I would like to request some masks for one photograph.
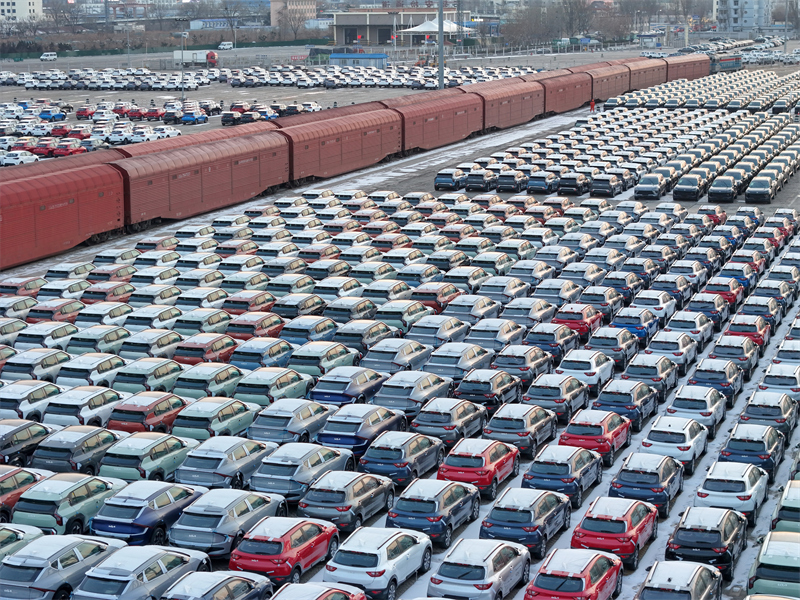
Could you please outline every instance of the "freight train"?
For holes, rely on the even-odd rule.
[[[690,80],[710,75],[710,57],[699,54],[659,59],[636,58],[616,60],[381,100],[129,146],[3,169],[0,185],[0,270],[63,252],[84,242],[97,243],[120,231],[137,232],[162,219],[182,219],[242,202],[286,185],[291,186],[315,179],[331,177],[373,165],[388,158],[448,145],[478,134],[516,126],[539,117],[570,111],[591,102],[679,79]]]

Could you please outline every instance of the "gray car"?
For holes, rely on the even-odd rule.
[[[587,385],[571,375],[557,374],[544,374],[537,377],[522,397],[522,402],[526,404],[533,404],[552,411],[565,423],[569,422],[574,412],[582,408],[587,408],[589,399],[589,389]]]
[[[394,337],[399,337],[403,334],[397,328],[387,325],[381,321],[361,319],[357,319],[348,322],[340,327],[334,335],[333,341],[338,342],[362,354],[366,354],[370,348],[382,340]]]
[[[35,597],[40,600],[64,600],[70,597],[70,593],[79,585],[88,571],[126,545],[124,541],[98,537],[78,535],[52,535],[38,538],[14,554],[4,558],[0,567],[0,591],[3,598],[28,598]]]
[[[489,368],[495,356],[495,350],[487,349],[478,344],[463,342],[455,342],[445,344],[434,351],[422,369],[428,372],[437,374],[443,377],[448,377],[456,381],[460,381],[466,373],[474,369],[484,369]]]
[[[503,306],[498,302],[485,296],[477,295],[460,295],[450,302],[442,314],[446,316],[453,316],[468,324],[473,325],[482,319],[491,318],[497,318]]]
[[[431,355],[431,348],[423,345],[416,341],[403,339],[386,339],[375,344],[361,361],[360,366],[384,373],[394,373],[404,370],[421,369],[427,362]]]
[[[530,297],[524,297],[522,298],[515,298],[504,307],[500,317],[504,319],[510,319],[519,324],[529,328],[538,323],[546,322],[550,322],[557,312],[557,307],[542,299]]]
[[[169,529],[168,536],[170,545],[205,552],[212,557],[227,557],[241,540],[246,532],[265,516],[285,516],[287,512],[286,500],[280,495],[229,489],[216,489],[206,493],[184,510],[176,523]]]
[[[329,416],[333,414],[337,407],[318,403],[310,400],[293,398],[283,398],[276,401],[257,415],[248,430],[247,435],[250,439],[279,444],[290,442],[308,442],[315,439],[318,432],[322,430]]]
[[[179,579],[189,573],[196,571],[211,571],[211,564],[207,555],[203,552],[152,545],[141,547],[130,546],[121,549],[88,571],[84,579],[72,594],[71,600],[147,600],[157,598]]]
[[[32,542],[34,540],[44,535],[41,529],[29,525],[11,524],[7,523],[0,525],[0,560],[15,553]]]
[[[278,493],[285,497],[288,502],[297,502],[308,490],[311,483],[329,471],[351,471],[355,470],[356,462],[352,451],[345,449],[336,449],[310,443],[290,442],[282,446],[265,459],[250,479],[250,489]]]
[[[422,371],[403,371],[394,374],[386,381],[376,395],[371,399],[369,403],[399,411],[403,411],[408,419],[412,419],[417,415],[424,404],[433,398],[441,396],[450,396],[454,388],[453,379]]]
[[[476,344],[499,351],[509,344],[520,344],[524,338],[527,331],[525,327],[522,326],[510,319],[484,319],[473,326],[465,341]]]
[[[103,458],[110,447],[117,442],[128,435],[124,432],[107,430],[100,427],[79,425],[67,427],[50,435],[42,441],[34,452],[30,463],[32,467],[57,472],[79,472],[90,475],[98,473]]]
[[[268,577],[254,573],[250,573],[238,571],[216,571],[212,573],[202,572],[195,572],[187,574],[160,596],[162,600],[217,600],[221,599],[238,600],[266,600],[272,596],[274,586]]]
[[[191,485],[199,485],[211,488],[225,488],[242,489],[263,460],[278,448],[278,444],[273,442],[258,442],[230,436],[211,437],[189,452],[175,474],[175,482]]]
[[[602,327],[595,332],[584,347],[586,350],[598,350],[613,360],[617,369],[621,371],[625,370],[629,362],[638,352],[638,341],[636,337],[626,329],[609,327]]]
[[[425,405],[417,416],[411,423],[412,431],[441,439],[448,448],[465,438],[480,435],[488,419],[488,411],[486,407],[469,401],[460,399],[439,397],[432,400]]]
[[[553,356],[536,346],[520,345],[508,345],[497,354],[492,364],[492,368],[500,369],[520,379],[523,384],[528,385],[540,374],[552,372],[554,361]]]
[[[533,457],[540,445],[555,439],[557,430],[557,417],[554,412],[534,405],[512,404],[501,405],[483,431],[483,438],[500,441],[516,446],[523,452],[528,453]]]
[[[446,315],[429,315],[416,322],[404,337],[407,339],[418,341],[419,343],[437,348],[448,342],[459,342],[464,340],[468,334],[470,329],[469,325],[457,318]]]
[[[377,475],[344,471],[331,471],[313,483],[298,505],[297,515],[325,520],[334,523],[341,531],[353,531],[361,527],[366,520],[385,509],[390,510],[394,504],[394,483],[390,478]]]

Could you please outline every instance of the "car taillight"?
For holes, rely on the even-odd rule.
[[[642,446],[647,447],[651,447],[652,445],[652,443],[644,441],[642,442]]]
[[[457,427],[454,425],[450,425],[448,426],[443,426],[443,430],[444,429],[448,431],[451,431],[455,429]]]
[[[759,458],[763,460],[769,459],[770,458],[770,454],[759,454],[758,457]]]
[[[529,368],[531,367],[521,367],[520,366],[519,371],[525,372],[531,369]]]
[[[556,398],[558,399],[554,399],[554,402],[558,404],[564,403],[567,400],[564,398]]]
[[[563,374],[563,370],[559,369],[556,369],[555,372],[557,374]]]
[[[453,394],[453,396],[457,397],[463,394],[463,392],[458,391],[454,391]]]
[[[438,585],[442,583],[442,580],[437,578],[431,577],[430,580],[431,583],[435,585]]]
[[[698,497],[704,498],[708,497],[709,494],[707,493],[698,491],[697,494]]]
[[[657,377],[655,378],[651,378],[651,380],[655,382],[659,382],[663,380],[663,378],[661,377]]]
[[[747,501],[751,499],[752,495],[747,495],[743,496],[737,496],[737,500],[738,499],[741,501]]]
[[[533,532],[537,531],[539,527],[538,525],[533,525],[535,526],[526,526],[522,527],[522,530],[526,532]]]
[[[344,506],[340,506],[336,507],[336,510],[340,512],[344,512],[349,511],[352,505],[346,505]]]
[[[668,548],[674,550],[676,550],[680,548],[680,546],[681,545],[670,542],[669,544],[668,542]]]
[[[366,574],[371,577],[380,577],[384,575],[386,571],[385,568],[384,570],[376,571],[367,571]]]
[[[526,474],[523,475],[523,479],[531,481],[530,480],[534,479],[534,476],[526,473]]]
[[[391,518],[396,518],[398,515],[398,513],[390,511],[389,513],[388,511],[388,516]]]
[[[403,462],[401,463],[393,463],[394,466],[398,468],[405,468],[408,464],[408,462]]]
[[[214,437],[216,434],[215,430],[211,428],[208,428],[206,429],[211,437]]]
[[[561,481],[565,483],[572,483],[575,481],[575,477],[571,477],[569,478],[561,478]]]
[[[359,464],[363,465],[368,464],[368,460],[362,458],[359,460]]]
[[[519,432],[516,434],[520,437],[526,437],[530,435],[529,432]]]
[[[438,522],[444,517],[440,516],[435,516],[437,517],[427,517],[427,520],[431,522]]]
[[[304,508],[308,507],[308,504],[303,502],[299,502],[298,505],[300,508]]]
[[[712,415],[712,412],[709,412],[705,411],[700,413],[701,416],[708,417]]]
[[[275,564],[282,564],[286,562],[286,560],[284,559],[269,559]]]
[[[329,564],[326,565],[326,570],[330,572],[333,572],[337,570],[337,567],[332,566]]]
[[[784,418],[778,418],[780,419],[775,419],[776,423],[785,423],[786,421],[786,419]]]
[[[691,449],[691,446],[678,446],[677,449],[683,452],[683,451],[687,451]]]
[[[593,376],[597,373],[595,372],[584,372],[584,375],[589,376]]]
[[[415,422],[412,422],[411,425],[411,427],[416,428],[420,427],[419,426],[419,424]]]
[[[490,434],[494,431],[493,430],[485,428],[483,431],[486,434]]]
[[[493,584],[491,583],[485,583],[483,584],[474,584],[474,588],[475,587],[479,590],[486,590],[490,588]]]
[[[147,474],[145,470],[141,467],[137,467],[137,469],[140,475],[143,479],[147,479]]]
[[[57,513],[59,512],[54,512],[53,515],[57,525],[62,526],[63,524],[63,520],[62,516]]]
[[[728,550],[728,546],[723,546],[725,547],[718,547],[712,548],[715,553],[720,553],[720,554],[725,552]]]

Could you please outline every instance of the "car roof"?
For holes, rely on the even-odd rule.
[[[302,461],[307,455],[318,451],[323,447],[316,444],[300,442],[291,442],[281,446],[272,454],[264,459],[264,462],[280,462],[293,463]]]
[[[114,504],[144,505],[147,501],[176,486],[172,483],[146,480],[131,483],[114,495],[110,500]]]
[[[728,462],[721,462],[715,461],[712,465],[708,472],[707,478],[725,479],[740,480],[744,480],[746,475],[749,470],[751,465],[746,463]]]
[[[115,578],[122,577],[128,577],[134,574],[143,566],[155,558],[161,555],[165,551],[162,547],[156,546],[126,546],[115,552],[101,563],[90,570],[89,574],[98,577],[110,576]],[[180,550],[176,549],[179,554]]]
[[[638,501],[634,499],[605,497],[601,497],[593,501],[587,512],[596,517],[600,516],[607,517],[618,520],[623,519]]]
[[[679,527],[690,529],[715,529],[719,527],[722,521],[729,511],[729,509],[708,507],[690,507],[683,516],[679,524]]]
[[[314,482],[313,486],[319,488],[337,490],[343,490],[355,480],[363,475],[363,473],[344,471],[330,471]]]
[[[557,549],[553,551],[540,568],[540,571],[547,573],[565,573],[569,575],[576,576],[580,575],[587,567],[597,554],[605,554],[594,550],[586,549]]]
[[[468,438],[464,438],[455,445],[451,451],[452,454],[471,455],[481,455],[491,446],[496,443],[495,440]]]
[[[528,509],[534,506],[539,499],[545,494],[550,493],[546,490],[523,488],[509,488],[504,491],[494,503],[494,507],[499,508],[505,508]]]
[[[411,432],[391,431],[386,431],[379,435],[372,443],[370,447],[398,448],[401,447],[410,440],[419,435]]]
[[[69,426],[48,436],[42,443],[46,443],[46,445],[59,444],[72,444],[81,440],[91,435],[104,431],[103,428],[91,426]]]
[[[576,423],[589,424],[601,424],[614,413],[609,411],[589,409],[581,409],[573,417],[572,421]]]
[[[402,498],[411,498],[428,499],[436,497],[453,484],[451,481],[430,479],[416,479],[410,484],[402,494]]]
[[[526,416],[537,408],[533,405],[510,403],[505,403],[499,408],[495,414],[496,417],[513,418],[518,418]]]
[[[255,493],[246,490],[226,489],[214,489],[205,493],[188,508],[195,512],[221,513],[226,511],[228,507],[240,501],[249,495]]]
[[[422,411],[433,412],[448,412],[460,404],[467,401],[454,398],[444,397],[435,397],[423,406]]]
[[[81,473],[65,472],[67,473],[58,473],[36,484],[25,492],[24,495],[58,497],[64,494],[68,490],[91,477]]]
[[[800,533],[794,532],[781,532],[771,531],[762,545],[762,549],[759,556],[760,561],[767,557],[770,560],[764,562],[780,562],[788,566],[792,566],[796,568],[800,562],[798,559],[797,549],[800,542]]]
[[[28,565],[35,564],[39,562],[48,563],[51,557],[61,552],[65,549],[75,545],[85,540],[84,536],[62,535],[56,536],[45,536],[35,539],[29,544],[12,555],[8,557],[11,564]],[[45,566],[44,563],[39,566]]]
[[[244,438],[229,436],[215,436],[204,441],[198,446],[191,450],[190,454],[194,456],[203,455],[210,455],[222,457],[235,448],[248,441]]]
[[[249,538],[280,538],[297,526],[309,521],[305,518],[282,517],[276,516],[271,516],[263,519],[247,533]]]
[[[775,392],[755,391],[748,401],[748,404],[753,404],[763,406],[778,406],[785,397],[788,398],[786,394]]]
[[[647,578],[645,585],[651,587],[679,589],[685,587],[693,578],[696,572],[702,565],[696,562],[680,561],[656,561]]]
[[[140,432],[134,434],[115,444],[115,449],[126,449],[143,451],[152,446],[170,437],[167,433],[151,432]]]
[[[456,544],[445,556],[445,561],[458,564],[477,565],[483,566],[485,562],[496,550],[502,546],[511,543],[499,540],[475,539],[466,540],[462,538]]]
[[[763,425],[736,423],[730,435],[729,439],[737,439],[756,440],[760,441],[765,439],[771,427]]]
[[[553,444],[549,444],[541,449],[535,457],[534,461],[545,462],[566,463],[578,452],[582,450],[580,447],[564,446]]]
[[[360,421],[372,413],[380,409],[381,407],[369,404],[349,404],[341,407],[330,417],[339,420],[356,420]]]

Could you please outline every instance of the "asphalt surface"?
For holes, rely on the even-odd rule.
[[[143,236],[171,232],[184,225],[210,223],[217,215],[243,212],[246,206],[268,203],[280,197],[299,195],[306,189],[316,188],[377,190],[382,189],[394,190],[402,194],[414,191],[433,191],[433,177],[439,169],[450,166],[568,128],[577,118],[588,114],[588,108],[537,121],[505,131],[468,140],[448,147],[395,160],[363,170],[259,199],[185,221],[164,224],[134,236],[122,236],[96,246],[78,248],[67,253],[8,271],[6,276],[41,275],[50,267],[62,262],[89,261],[100,251],[115,248],[130,248]],[[755,375],[745,386],[734,407],[730,411],[715,440],[711,441],[694,475],[686,478],[684,490],[676,500],[670,516],[660,521],[658,538],[647,546],[641,557],[640,566],[635,572],[626,571],[624,588],[621,598],[627,600],[632,598],[647,576],[646,567],[656,560],[663,560],[668,537],[678,522],[683,511],[692,505],[694,493],[723,445],[738,415],[751,393],[756,390],[759,381],[778,345],[785,336],[798,307],[792,309],[773,337]],[[787,479],[792,455],[800,438],[799,427],[787,444],[787,457],[780,466],[775,483],[771,486],[767,501],[760,510],[756,526],[749,530],[749,546],[740,558],[734,572],[734,581],[723,587],[723,598],[738,600],[746,596],[748,570],[759,550],[757,540],[768,532],[771,513],[780,496],[779,485]],[[624,455],[638,451],[653,417],[641,432],[633,434],[631,447],[619,453],[612,467],[605,469],[603,482],[586,493],[582,507],[572,514],[572,525],[577,525],[594,499],[607,494],[610,479],[619,469]],[[433,564],[430,573],[413,578],[398,589],[398,598],[418,598],[426,596],[429,576],[435,573],[447,551],[435,547]],[[791,179],[772,205],[760,207],[770,216],[776,207],[800,207],[800,175]],[[491,502],[483,501],[480,519],[454,532],[457,538],[477,538],[481,520],[488,513]],[[549,542],[549,549],[570,547],[571,531],[560,534]],[[321,564],[304,575],[303,581],[321,581],[325,566]],[[521,486],[522,474],[504,483],[502,489]],[[365,524],[375,526],[384,525],[385,513]],[[505,600],[523,600],[524,588],[519,589]],[[615,202],[632,198],[632,189],[611,200]],[[740,202],[723,206],[731,214],[744,203]],[[523,457],[520,473],[527,471],[530,461]],[[672,399],[659,406],[658,414],[664,414]],[[227,568],[227,561],[215,561],[215,569]],[[690,212],[695,212],[698,204],[685,204]],[[697,360],[706,357],[711,350],[710,344]],[[541,562],[534,559],[532,564],[533,574]],[[683,376],[678,385],[687,383],[689,376]],[[435,470],[427,476],[436,477]],[[356,94],[364,90],[352,90]]]

